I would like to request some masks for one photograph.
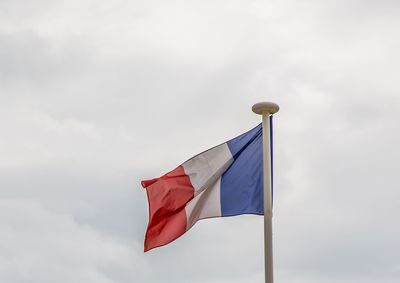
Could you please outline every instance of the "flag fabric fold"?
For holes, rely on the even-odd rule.
[[[146,234],[144,247],[145,251],[168,244],[176,239],[186,232],[200,219],[248,214],[256,214],[260,215],[264,214],[263,201],[262,124],[235,138],[201,153],[188,160],[173,170],[158,178],[142,181],[142,186],[146,189],[149,206],[149,221]]]

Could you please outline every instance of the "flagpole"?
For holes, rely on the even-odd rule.
[[[265,283],[273,283],[273,256],[272,233],[272,206],[271,171],[271,141],[270,116],[278,111],[280,107],[276,104],[271,102],[261,102],[255,104],[252,108],[253,112],[262,116],[263,147],[263,159],[264,203],[264,240],[265,272]]]

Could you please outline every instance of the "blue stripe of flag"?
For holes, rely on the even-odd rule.
[[[230,216],[242,214],[263,214],[264,210],[263,203],[263,179],[262,128],[261,124],[251,130],[227,142],[229,148],[234,158],[234,162],[223,175],[221,181],[221,208],[222,216]]]

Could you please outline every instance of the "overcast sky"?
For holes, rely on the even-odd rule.
[[[263,217],[245,216],[200,221],[185,235],[171,244],[144,254],[143,243],[148,214],[146,195],[139,180],[160,176],[192,156],[236,136],[260,123],[260,117],[251,112],[251,106],[258,101],[275,101],[282,108],[274,118],[275,158],[274,241],[276,283],[398,283],[400,279],[400,193],[399,188],[400,54],[400,3],[396,0],[259,1],[125,0],[40,0],[34,1],[0,0],[0,283],[126,283],[130,282],[203,283],[236,283],[263,282]]]

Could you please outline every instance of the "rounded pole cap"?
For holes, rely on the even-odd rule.
[[[273,114],[279,111],[279,107],[276,103],[270,102],[260,102],[253,105],[252,110],[254,113],[262,115],[267,114]]]

